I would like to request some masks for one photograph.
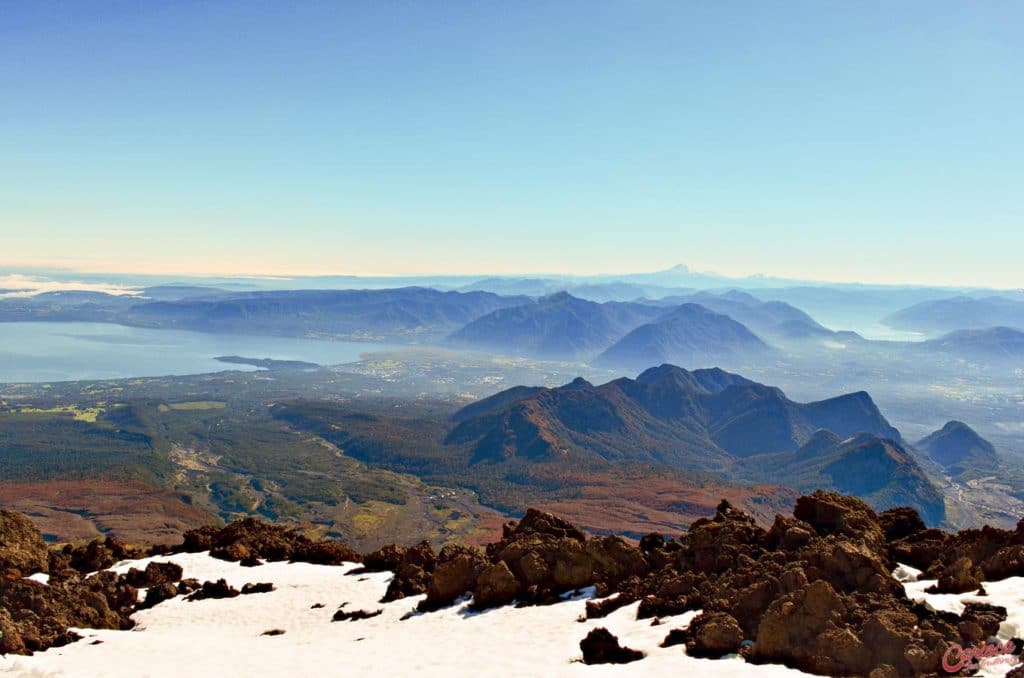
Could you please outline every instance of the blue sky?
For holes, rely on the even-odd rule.
[[[63,265],[86,270],[187,273],[583,273],[655,270],[683,261],[697,270],[823,279],[1021,287],[1024,245],[1023,4],[1016,2],[472,2],[281,2],[0,2],[0,265]]]

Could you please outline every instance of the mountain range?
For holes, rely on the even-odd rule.
[[[796,487],[832,488],[857,493],[880,507],[911,503],[931,522],[941,522],[945,513],[942,497],[867,393],[857,392],[813,403],[796,403],[779,390],[718,369],[689,371],[669,364],[647,370],[634,379],[623,378],[598,386],[579,378],[559,388],[520,388],[485,399],[455,414],[445,444],[470,449],[472,465],[494,465],[510,461],[559,462],[573,466],[609,463],[655,463],[673,468],[717,472],[724,476]]]
[[[633,369],[668,362],[698,367],[744,356],[761,356],[770,348],[743,324],[728,316],[694,303],[673,304],[645,302],[592,302],[561,292],[518,306],[499,309],[468,324],[448,337],[451,343],[460,346],[514,353],[539,358],[569,360],[591,360],[602,366]],[[751,309],[762,303],[752,299],[742,305]]]
[[[928,523],[940,523],[944,516],[944,503],[941,493],[928,477],[907,447],[899,441],[863,432],[846,438],[824,429],[814,433],[808,441],[795,451],[743,460],[743,468],[734,467],[735,477],[761,478],[773,476],[785,478],[785,484],[803,492],[822,487],[857,495],[878,510],[914,505]]]
[[[457,345],[503,351],[515,351],[522,355],[550,359],[582,359],[593,355],[607,348],[617,339],[630,330],[665,313],[663,308],[639,303],[621,302],[598,303],[577,298],[564,291],[516,306],[498,309],[474,320],[451,335],[448,340]]]
[[[88,320],[164,329],[182,329],[206,332],[410,342],[436,341],[469,322],[500,308],[519,305],[529,301],[526,297],[504,297],[488,292],[456,292],[417,287],[363,290],[304,290],[236,292],[185,286],[154,287],[151,293],[117,296],[99,293],[61,292],[0,300],[0,318],[7,320]]]

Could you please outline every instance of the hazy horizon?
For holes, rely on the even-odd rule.
[[[684,270],[686,275],[720,280],[720,285],[700,284],[699,288],[712,289],[738,288],[755,283],[769,284],[776,282],[780,287],[801,286],[855,286],[889,288],[925,288],[971,291],[1024,292],[1024,288],[966,284],[905,282],[883,282],[867,280],[835,280],[809,279],[758,272],[735,276],[707,270],[697,270],[683,263],[652,270],[576,272],[554,271],[497,273],[493,272],[451,271],[432,273],[384,272],[380,273],[336,272],[280,272],[271,274],[216,272],[201,272],[75,269],[71,267],[11,266],[0,262],[0,296],[20,296],[1,290],[23,289],[27,292],[70,290],[116,292],[120,289],[132,289],[139,286],[128,283],[118,283],[117,278],[143,279],[147,278],[166,279],[178,278],[182,282],[211,280],[238,281],[244,280],[281,282],[331,278],[440,280],[449,279],[483,280],[489,278],[516,279],[545,279],[587,282],[614,282],[621,278],[623,283],[636,276],[653,276]],[[686,288],[689,283],[655,283],[668,288]]]

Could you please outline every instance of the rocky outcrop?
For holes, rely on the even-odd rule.
[[[32,580],[22,579],[4,582],[0,587],[0,608],[4,613],[0,618],[3,625],[3,646],[10,652],[29,653],[68,643],[79,637],[68,629],[74,627],[108,629],[129,629],[135,624],[129,617],[135,608],[138,591],[111,572],[101,572],[89,578],[74,578],[46,585]]]
[[[234,562],[244,562],[248,565],[256,565],[259,559],[273,562],[278,561],[305,562],[326,565],[339,565],[346,562],[360,562],[361,555],[339,542],[329,540],[313,541],[296,530],[274,525],[252,518],[247,518],[232,523],[223,528],[205,527],[185,532],[183,544],[175,551],[196,552],[209,550],[212,557]]]
[[[129,545],[111,537],[101,538],[83,545],[66,545],[61,552],[63,566],[71,569],[81,574],[86,574],[106,569],[123,560],[144,558],[150,555],[155,555],[152,549]]]

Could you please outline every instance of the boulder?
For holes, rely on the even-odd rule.
[[[428,541],[422,541],[414,547],[409,549],[401,549],[401,559],[395,570],[395,574],[381,602],[388,602],[409,596],[413,596],[427,593],[432,574],[437,562],[436,556]],[[402,547],[396,547],[396,552]]]
[[[952,593],[957,594],[978,590],[981,584],[982,574],[969,558],[961,557],[949,565],[941,568],[937,578],[937,583],[925,590],[929,593]]]
[[[640,660],[645,656],[642,652],[626,647],[621,646],[617,637],[603,627],[592,629],[580,643],[584,664],[603,664],[607,663],[622,664]]]
[[[584,532],[574,525],[549,513],[530,508],[521,520],[512,527],[510,533],[506,530],[506,538],[513,538],[517,536],[536,534],[548,535],[558,538],[570,539],[583,542],[587,539]]]
[[[149,562],[144,570],[139,570],[131,567],[124,576],[125,581],[131,586],[138,588],[147,588],[180,581],[183,574],[182,566],[169,562]]]
[[[186,597],[186,601],[197,601],[207,599],[217,599],[232,598],[241,595],[239,591],[228,585],[225,579],[221,578],[215,582],[206,581],[196,590]]]
[[[331,565],[335,566],[353,562],[360,562],[361,557],[357,552],[340,542],[328,540],[324,540],[298,544],[292,556],[293,561],[322,565]]]
[[[738,652],[744,639],[744,634],[737,621],[731,615],[721,612],[704,612],[696,617],[691,623],[688,629],[687,654],[698,657],[717,658],[730,654]]]
[[[478,577],[473,593],[473,606],[478,609],[482,609],[504,605],[510,603],[516,598],[519,588],[519,584],[505,562],[500,561],[483,569]]]
[[[417,605],[420,611],[432,611],[449,605],[464,594],[474,590],[479,575],[488,564],[481,550],[475,547],[456,545],[445,545],[438,557],[438,561],[427,589],[427,597]]]
[[[143,602],[139,604],[138,609],[148,609],[173,598],[178,595],[178,587],[172,582],[153,586],[147,589],[145,598]]]
[[[363,566],[361,571],[368,572],[396,571],[401,564],[406,554],[407,548],[395,544],[391,544],[382,547],[375,551],[364,555],[362,559]]]

